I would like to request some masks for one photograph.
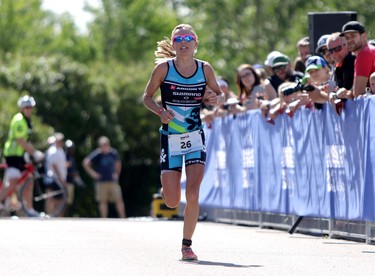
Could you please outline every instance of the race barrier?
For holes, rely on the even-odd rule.
[[[200,204],[203,210],[217,210],[211,214],[223,212],[251,213],[258,224],[264,214],[277,214],[290,217],[300,216],[311,217],[323,220],[337,220],[363,222],[368,224],[375,221],[375,177],[375,96],[348,101],[340,116],[328,102],[321,110],[302,107],[291,118],[284,113],[277,117],[274,124],[268,123],[258,110],[236,115],[229,115],[223,118],[216,118],[210,128],[205,128],[206,138],[207,162],[200,192]]]

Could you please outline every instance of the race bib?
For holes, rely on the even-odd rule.
[[[192,132],[180,134],[172,134],[168,135],[169,151],[170,155],[173,156],[185,155],[186,154],[197,151],[201,151],[203,148],[203,143],[201,133],[202,130],[197,130]]]

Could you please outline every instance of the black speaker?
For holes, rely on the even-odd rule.
[[[348,22],[357,20],[357,12],[353,11],[344,11],[340,12],[308,12],[309,29],[310,49],[311,54],[315,54],[315,50],[317,46],[317,42],[322,35],[329,34],[336,32],[341,32],[343,25]]]

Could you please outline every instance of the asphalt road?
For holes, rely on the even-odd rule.
[[[150,218],[126,219],[54,219],[45,220],[21,218],[17,220],[7,219],[0,219],[0,275],[91,275],[155,275],[159,276],[170,275],[226,275],[352,275],[375,275],[375,246],[364,243],[297,234],[289,235],[286,231],[281,231],[199,221],[193,241],[193,249],[199,258],[199,262],[185,262],[180,260],[180,245],[182,237],[182,221],[154,220]]]

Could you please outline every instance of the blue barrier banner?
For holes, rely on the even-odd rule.
[[[216,118],[210,128],[205,128],[207,151],[207,162],[200,192],[200,205],[207,207],[237,209],[339,219],[375,221],[375,182],[374,178],[375,164],[375,97],[347,101],[345,109],[339,116],[330,104],[325,104],[322,110],[311,109],[303,107],[291,117],[284,114],[277,117],[274,125],[268,123],[258,110],[252,111],[234,116],[230,115],[223,118]]]

